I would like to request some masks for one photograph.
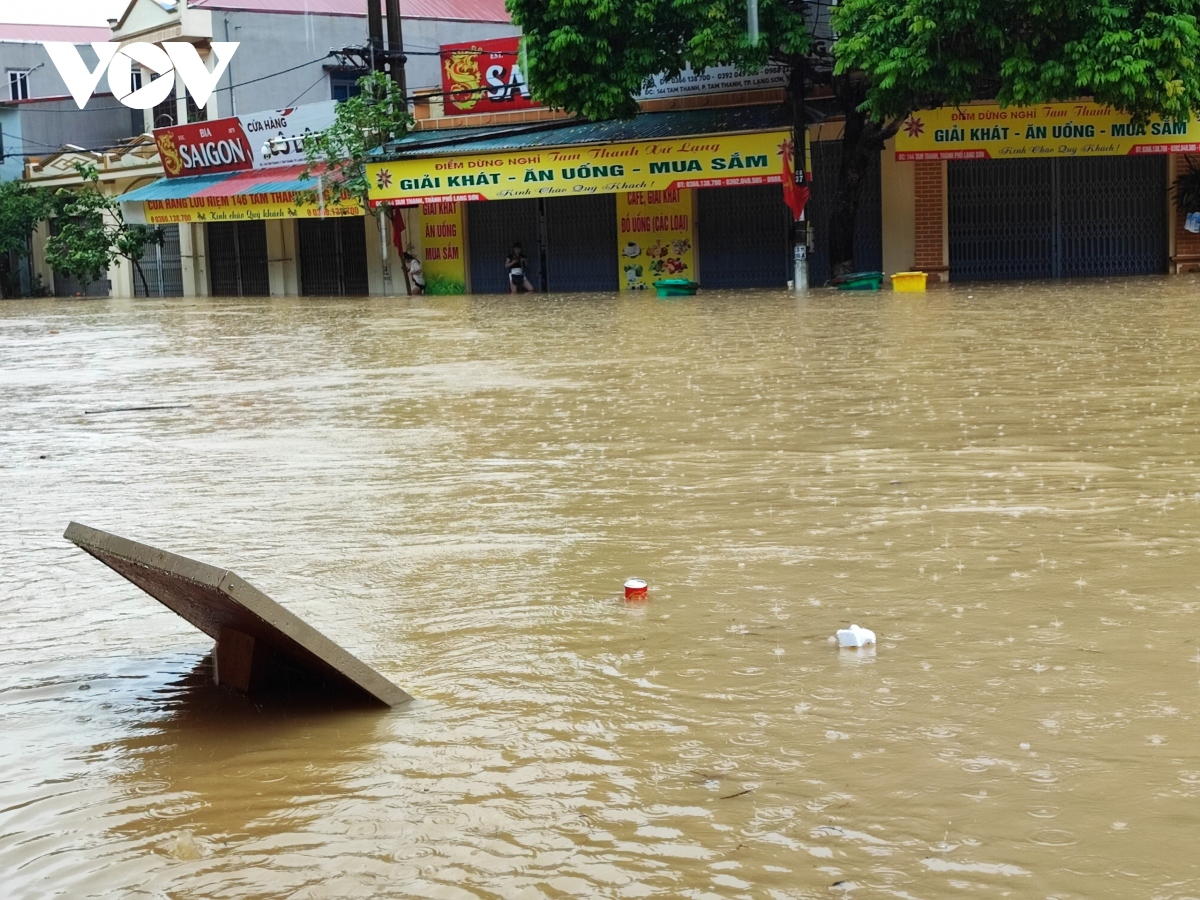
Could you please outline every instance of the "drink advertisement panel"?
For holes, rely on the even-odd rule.
[[[695,276],[695,247],[693,191],[689,189],[670,189],[661,191],[640,191],[617,194],[617,210],[620,283],[621,290],[645,290],[658,279],[682,278],[693,280]]]
[[[423,203],[420,208],[420,224],[422,235],[423,270],[426,278],[426,293],[432,295],[461,294],[465,292],[466,278],[464,230],[463,225],[463,204],[454,202]]]
[[[321,103],[156,129],[154,135],[165,172],[168,178],[204,174],[215,174],[292,166],[304,162],[303,137],[306,133],[321,131],[334,122],[336,107],[334,100]],[[270,152],[263,154],[262,147],[268,144]]]
[[[521,37],[512,37],[444,45],[440,47],[444,106],[448,115],[492,113],[541,107],[532,97],[521,64]],[[689,66],[675,76],[655,75],[636,99],[651,100],[702,94],[787,87],[789,70],[779,65],[769,65],[759,72],[745,74],[729,64],[694,70]]]
[[[216,174],[253,169],[254,153],[238,119],[228,118],[206,122],[156,129],[154,135],[165,174],[169,178],[200,174]]]

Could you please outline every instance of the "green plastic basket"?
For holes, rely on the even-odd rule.
[[[848,291],[875,291],[880,290],[883,278],[883,272],[859,272],[836,277],[829,282],[839,290]]]
[[[700,287],[699,283],[685,279],[662,279],[653,283],[659,297],[694,296]]]

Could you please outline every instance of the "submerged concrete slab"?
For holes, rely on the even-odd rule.
[[[214,668],[217,681],[247,692],[283,683],[326,683],[360,693],[391,707],[413,699],[403,690],[236,575],[235,573],[73,522],[63,536],[146,592],[218,642],[214,652]]]

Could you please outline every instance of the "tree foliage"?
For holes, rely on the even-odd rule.
[[[369,185],[365,169],[372,151],[391,141],[405,136],[415,122],[408,112],[406,99],[400,87],[384,73],[375,72],[358,79],[359,94],[338,104],[334,122],[324,130],[306,137],[304,147],[307,165],[304,176],[316,175],[347,192],[366,208]]]
[[[42,189],[30,187],[19,181],[9,181],[0,184],[0,257],[13,253],[22,256],[27,255],[29,238],[37,224],[49,216],[52,206],[51,194]]]
[[[75,169],[85,183],[79,188],[61,188],[54,194],[52,214],[55,220],[55,226],[45,248],[45,260],[55,271],[87,283],[97,281],[105,275],[116,260],[122,258],[130,262],[148,295],[149,290],[139,261],[146,247],[163,243],[162,229],[144,225],[127,223],[123,216],[118,198],[105,195],[99,188],[97,169],[90,164],[76,163]]]
[[[1186,168],[1174,179],[1171,190],[1177,209],[1186,214],[1200,211],[1200,165],[1195,158],[1189,155],[1184,157]]]
[[[524,31],[529,80],[535,97],[546,105],[574,112],[593,120],[632,117],[637,111],[636,96],[654,74],[677,75],[689,62],[695,69],[718,64],[733,64],[745,71],[758,71],[771,59],[799,58],[809,50],[809,34],[799,10],[804,4],[785,0],[760,0],[760,41],[752,46],[747,33],[746,0],[508,0],[507,5],[514,22]]]
[[[1200,104],[1200,30],[1197,26],[1198,0],[845,0],[834,9],[836,71],[867,79],[864,108],[876,121],[903,118],[916,109],[962,104],[974,99],[994,99],[1002,105],[1026,105],[1087,97],[1125,112],[1141,122],[1153,114],[1186,120]]]

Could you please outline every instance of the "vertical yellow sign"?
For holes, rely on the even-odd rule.
[[[426,294],[463,294],[466,288],[465,244],[463,224],[463,204],[456,202],[433,202],[421,204],[420,221],[424,273],[426,281]]]
[[[695,251],[693,189],[669,189],[657,191],[641,191],[618,193],[617,200],[620,284],[622,290],[644,290],[660,279],[695,279]]]

